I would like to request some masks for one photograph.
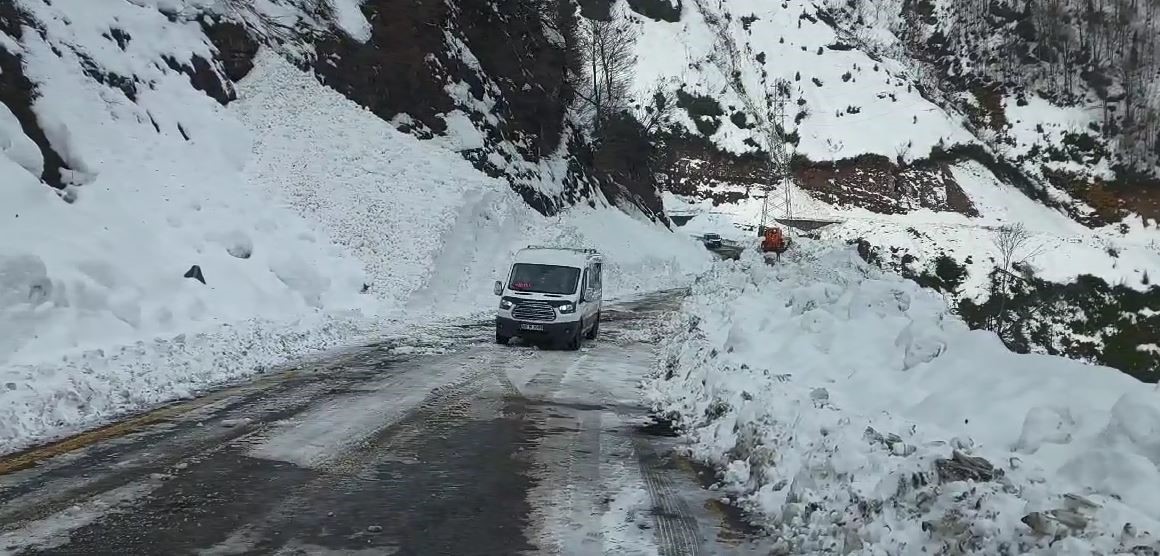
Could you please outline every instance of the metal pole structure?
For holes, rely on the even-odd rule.
[[[789,81],[780,78],[776,83],[771,117],[768,123],[769,173],[764,189],[765,193],[760,224],[758,228],[758,234],[763,235],[766,228],[775,223],[779,214],[785,219],[791,219],[793,215],[793,208],[789,161],[784,138],[784,124],[786,108],[786,96],[789,90]],[[773,193],[780,187],[782,195],[778,198]]]

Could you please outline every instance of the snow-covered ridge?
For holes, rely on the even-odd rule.
[[[723,491],[742,505],[761,514],[783,550],[793,553],[837,552],[862,554],[934,552],[951,546],[965,554],[1084,554],[1128,551],[1137,546],[1155,546],[1160,517],[1156,488],[1160,483],[1160,457],[1153,438],[1160,427],[1160,392],[1116,371],[1053,357],[1010,354],[992,333],[968,330],[937,295],[866,265],[853,250],[808,249],[774,268],[753,260],[721,265],[699,280],[663,346],[664,359],[652,386],[655,407],[674,416],[690,438],[692,455],[717,467]]]

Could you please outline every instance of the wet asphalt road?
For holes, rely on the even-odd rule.
[[[600,338],[579,352],[544,351],[528,346],[495,347],[490,324],[464,326],[452,334],[458,350],[438,355],[402,355],[390,345],[379,345],[349,350],[210,395],[127,430],[0,477],[0,554],[202,555],[303,554],[503,555],[510,554],[750,554],[751,539],[738,520],[697,483],[706,476],[670,452],[677,439],[651,433],[638,385],[654,364],[657,320],[679,303],[680,294],[664,294],[606,308]]]

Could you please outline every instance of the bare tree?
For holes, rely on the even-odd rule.
[[[636,120],[640,122],[646,134],[652,134],[661,130],[669,125],[672,121],[673,109],[675,105],[675,99],[673,94],[663,81],[657,81],[649,90],[647,98],[642,99],[636,107],[635,114]]]
[[[895,147],[895,158],[897,166],[901,168],[907,167],[911,159],[911,150],[913,145],[913,141],[909,141],[905,144],[897,144]]]
[[[605,121],[611,116],[620,112],[628,107],[636,60],[635,53],[637,30],[621,8],[613,11],[608,21],[582,18],[578,32],[578,45],[584,60],[582,75],[575,76],[576,82],[575,88],[582,113],[592,118],[594,131],[599,134]]]
[[[1032,255],[1032,250],[1038,255],[1038,249],[1031,249],[1031,234],[1021,222],[1016,224],[1003,226],[994,232],[993,243],[1000,253],[1000,269],[1010,272],[1012,266],[1027,261]]]
[[[1014,276],[1013,269],[1030,261],[1042,253],[1043,247],[1032,242],[1032,233],[1021,223],[1001,227],[994,232],[993,243],[999,252],[999,258],[996,270],[997,278],[993,283],[992,295],[998,295],[1000,300],[999,306],[991,319],[990,328],[1001,335],[1005,329],[1006,319],[1006,303],[1010,288],[1010,280]]]

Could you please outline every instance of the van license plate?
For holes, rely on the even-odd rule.
[[[520,327],[522,330],[535,331],[543,331],[544,329],[543,325],[535,324],[521,324]]]

